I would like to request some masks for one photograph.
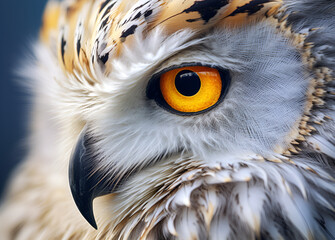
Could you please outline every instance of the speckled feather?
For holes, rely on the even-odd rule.
[[[57,45],[57,53],[59,60],[68,72],[79,71],[87,71],[88,75],[92,76],[92,81],[97,81],[93,65],[102,65],[103,71],[110,70],[107,63],[108,59],[119,56],[126,41],[130,45],[136,31],[148,34],[159,26],[165,30],[168,34],[172,34],[182,29],[188,29],[196,30],[199,34],[214,26],[220,25],[235,26],[249,23],[272,13],[280,6],[280,1],[276,0],[256,1],[237,0],[233,1],[222,0],[218,1],[196,1],[192,0],[180,1],[123,1],[111,0],[99,1],[80,0],[76,1],[52,2],[47,7],[44,19],[45,24],[42,29],[41,35],[44,42],[52,46]]]

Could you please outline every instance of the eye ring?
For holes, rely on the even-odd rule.
[[[171,67],[163,70],[154,75],[149,81],[146,91],[146,94],[149,99],[154,99],[157,105],[174,114],[185,116],[189,116],[201,114],[210,111],[222,102],[229,90],[231,79],[229,71],[220,67],[211,65],[206,65],[199,63],[189,63]],[[200,69],[200,76],[206,69],[215,71],[219,75],[220,81],[220,85],[207,78],[208,83],[202,81],[199,88],[198,84],[194,89],[188,90],[182,94],[178,94],[177,83],[175,79],[177,75],[184,71],[192,72],[195,69]],[[178,108],[179,103],[183,101],[191,102],[200,98],[209,103],[209,106],[199,110],[192,107],[184,111],[184,107]],[[169,95],[173,95],[172,97],[175,104],[171,104],[170,97],[163,96],[165,90],[164,88],[162,94],[162,79],[165,74],[172,76],[173,84],[171,79],[167,84],[169,91]],[[211,84],[216,85],[216,88],[221,87],[215,97],[208,95],[208,91],[203,91],[202,84],[211,87]],[[196,105],[198,102],[192,102]]]

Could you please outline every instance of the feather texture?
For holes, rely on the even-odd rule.
[[[26,160],[16,172],[0,211],[0,233],[2,239],[235,239],[335,239],[335,179],[334,173],[335,145],[334,80],[335,60],[335,1],[288,0],[278,1],[235,0],[227,1],[167,1],[67,0],[48,2],[40,41],[34,45],[34,60],[29,60],[22,72],[33,95],[32,132],[30,138],[30,150]],[[146,96],[146,88],[151,78],[164,70],[195,63],[227,69],[231,77],[231,85],[225,100],[207,113],[191,116],[180,116],[167,111]],[[115,175],[127,178],[113,194],[96,199],[94,207],[98,230],[91,228],[80,215],[72,199],[67,179],[69,159],[81,130],[87,123],[90,127],[90,136],[95,139],[94,146],[96,157],[91,159],[92,174],[99,173],[102,181],[111,182]]]

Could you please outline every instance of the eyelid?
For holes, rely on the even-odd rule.
[[[152,76],[147,85],[146,94],[149,99],[154,99],[159,106],[168,111],[174,114],[185,116],[189,116],[201,114],[209,111],[219,105],[222,101],[226,95],[230,86],[230,74],[228,70],[216,65],[199,63],[186,63],[179,65],[175,65],[162,70]],[[182,112],[174,109],[168,104],[166,102],[162,94],[160,87],[160,79],[162,75],[169,72],[177,69],[181,69],[187,67],[205,67],[215,69],[220,73],[222,84],[221,94],[219,98],[216,103],[206,109],[195,112]]]
[[[209,64],[197,62],[190,62],[188,63],[183,63],[179,65],[172,65],[162,69],[157,72],[153,74],[148,82],[146,90],[146,94],[149,99],[153,99],[153,96],[156,95],[149,90],[151,90],[150,87],[151,86],[154,84],[155,84],[154,81],[159,80],[160,76],[169,71],[180,68],[196,66],[201,66],[215,68],[219,70],[222,69],[223,71],[223,68],[216,65]]]

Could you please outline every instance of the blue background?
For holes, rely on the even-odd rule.
[[[29,121],[29,113],[30,109],[29,96],[25,89],[19,83],[18,77],[16,77],[15,70],[19,68],[21,63],[30,51],[31,43],[38,38],[38,31],[41,24],[41,20],[46,0],[22,0],[10,1],[0,0],[0,48],[0,129],[0,194],[2,195],[4,187],[10,175],[15,167],[24,157],[27,150],[25,147],[25,137],[27,136]]]

